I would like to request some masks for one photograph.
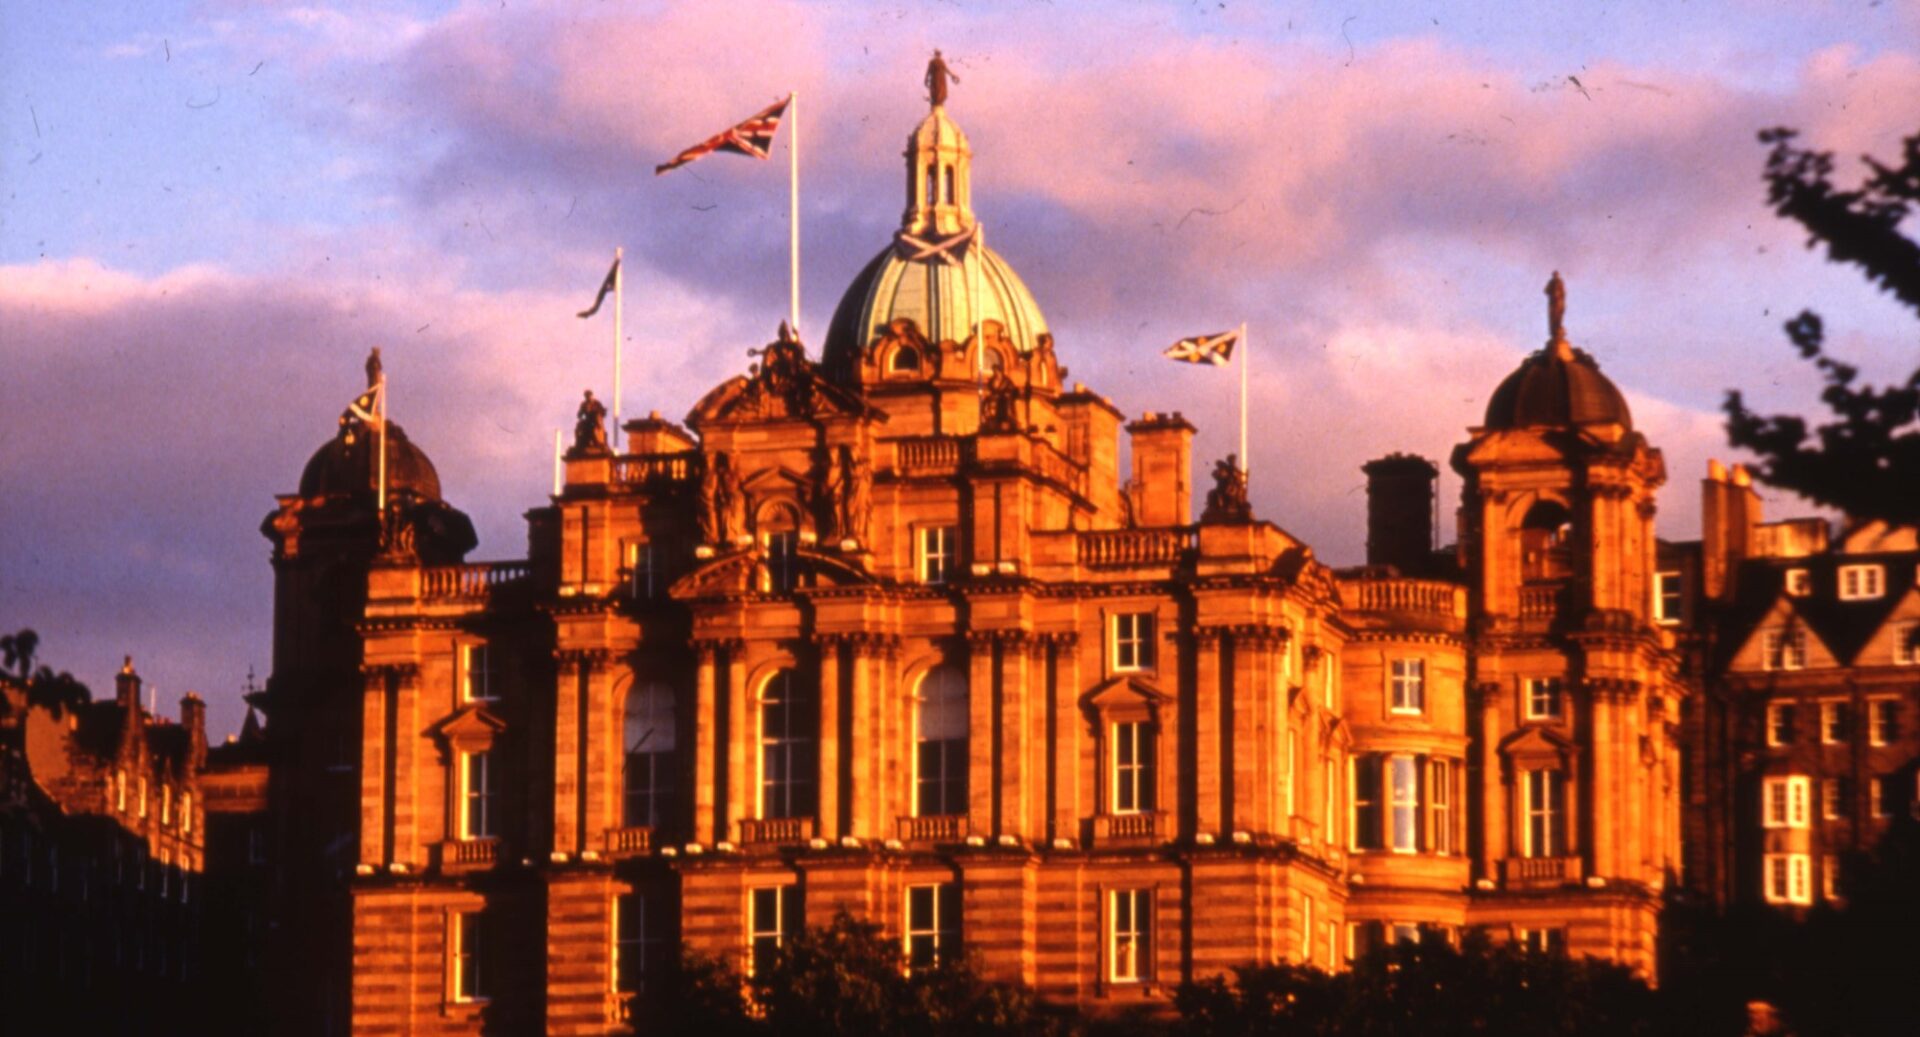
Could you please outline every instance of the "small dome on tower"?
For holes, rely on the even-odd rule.
[[[377,492],[379,474],[376,431],[353,419],[344,419],[336,437],[319,447],[303,470],[298,489],[302,497],[363,495],[371,499]],[[387,487],[390,495],[411,494],[427,500],[441,500],[441,489],[436,469],[423,450],[412,444],[400,426],[388,421]]]
[[[895,241],[866,265],[844,294],[829,325],[823,351],[824,367],[837,375],[851,370],[864,350],[898,320],[907,319],[932,343],[967,341],[984,322],[996,322],[1017,351],[1023,354],[1037,349],[1049,329],[1035,300],[1016,272],[984,243],[984,235],[971,207],[971,150],[967,137],[945,110],[947,70],[937,55],[927,74],[932,108],[909,137],[906,150],[907,204]]]
[[[1490,399],[1483,426],[1490,430],[1530,427],[1617,424],[1631,432],[1632,424],[1629,408],[1618,388],[1602,373],[1591,355],[1570,345],[1563,326],[1565,299],[1564,285],[1557,271],[1548,284],[1550,337],[1547,347],[1531,355],[1499,385]]]

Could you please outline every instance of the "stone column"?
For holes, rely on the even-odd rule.
[[[1001,642],[1001,701],[1000,819],[996,832],[1025,838],[1032,834],[1030,804],[1036,775],[1031,772],[1028,759],[1034,738],[1030,700],[1030,648],[1024,633],[1010,631]]]
[[[389,849],[386,843],[386,822],[391,808],[388,799],[390,788],[386,757],[386,734],[387,686],[390,672],[386,667],[363,666],[362,739],[360,774],[360,808],[359,863],[378,869],[387,862]]]
[[[738,821],[749,817],[754,812],[756,801],[755,791],[749,784],[751,772],[749,754],[756,750],[756,718],[749,715],[749,697],[745,686],[746,670],[744,641],[732,640],[726,643],[728,681],[727,808],[719,836],[723,840],[738,839]]]
[[[1228,775],[1222,780],[1230,782],[1232,804],[1231,815],[1224,823],[1228,831],[1257,831],[1259,827],[1257,818],[1258,796],[1256,778],[1258,771],[1257,756],[1260,749],[1256,728],[1258,691],[1256,661],[1258,650],[1259,632],[1249,627],[1233,631],[1233,650],[1231,715],[1226,718],[1231,734],[1222,747],[1222,758],[1226,765]]]
[[[697,655],[694,731],[693,802],[692,841],[708,847],[715,841],[715,807],[719,773],[717,765],[718,754],[717,735],[718,705],[717,700],[716,647],[711,641],[701,641],[694,644]]]
[[[1497,749],[1501,735],[1498,713],[1495,703],[1500,689],[1496,682],[1484,682],[1468,689],[1470,722],[1479,724],[1480,735],[1478,748],[1481,754],[1480,786],[1483,859],[1481,877],[1498,880],[1501,860],[1508,856],[1513,833],[1508,818],[1508,778],[1506,762]]]
[[[417,870],[424,868],[427,862],[422,847],[417,805],[419,788],[423,783],[420,778],[419,749],[422,738],[417,734],[424,726],[419,715],[419,670],[415,664],[403,664],[392,668],[397,675],[395,770],[393,781],[394,844],[389,855],[393,861],[404,863]]]
[[[1227,835],[1232,826],[1222,817],[1222,776],[1230,758],[1229,748],[1221,743],[1221,632],[1213,627],[1195,630],[1194,639],[1197,654],[1194,702],[1195,729],[1194,734],[1195,783],[1194,831]]]
[[[618,751],[620,736],[611,720],[618,715],[613,699],[616,676],[612,653],[598,648],[593,654],[591,676],[585,692],[581,720],[584,751],[581,762],[580,791],[583,821],[579,837],[581,851],[596,853],[604,848],[604,832],[618,823],[617,808],[621,799],[614,791],[619,788],[622,754]]]
[[[871,639],[863,636],[850,640],[851,686],[850,690],[851,742],[849,747],[851,802],[844,804],[849,834],[863,840],[874,838],[882,829],[881,803],[886,799],[884,786],[875,779],[884,772],[882,761],[877,758],[874,734],[877,719],[871,679]]]
[[[553,853],[557,855],[572,855],[578,851],[581,840],[579,828],[579,761],[581,733],[579,729],[580,695],[584,675],[590,674],[591,663],[585,653],[575,650],[562,650],[559,655],[554,728]]]
[[[1617,798],[1622,791],[1617,758],[1622,748],[1619,744],[1616,713],[1617,681],[1609,679],[1590,679],[1586,682],[1591,703],[1591,725],[1587,748],[1591,760],[1590,787],[1583,789],[1582,799],[1589,808],[1583,812],[1569,808],[1570,819],[1585,814],[1586,831],[1576,833],[1570,827],[1569,836],[1579,836],[1583,842],[1568,844],[1585,847],[1590,874],[1614,877],[1620,875],[1618,850],[1622,835],[1618,826]]]
[[[994,703],[995,697],[993,659],[995,636],[992,632],[969,631],[967,637],[969,652],[969,813],[968,832],[985,836],[995,829],[998,820],[995,815],[997,770],[994,765],[996,734],[994,727]],[[912,734],[909,727],[907,744],[911,745]]]
[[[1073,631],[1050,635],[1054,654],[1055,684],[1052,708],[1054,736],[1052,747],[1054,776],[1051,790],[1052,828],[1050,834],[1053,839],[1068,839],[1078,844],[1080,835],[1080,819],[1090,813],[1085,802],[1080,758],[1085,722],[1079,707],[1080,681],[1078,634]]]
[[[838,839],[841,821],[840,784],[841,762],[844,756],[840,742],[840,638],[834,635],[819,635],[814,639],[819,658],[818,681],[818,785],[817,836],[830,840]]]

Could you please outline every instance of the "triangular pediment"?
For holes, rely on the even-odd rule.
[[[495,737],[507,727],[506,722],[490,711],[485,702],[474,702],[466,704],[431,727],[429,732],[448,746],[461,751],[483,750],[492,744]]]
[[[1501,755],[1512,759],[1532,760],[1552,758],[1568,760],[1578,754],[1579,748],[1571,739],[1554,727],[1541,725],[1530,725],[1519,728],[1507,736],[1498,744]]]
[[[1908,588],[1854,657],[1854,664],[1866,666],[1905,665],[1920,667],[1920,588]]]
[[[1171,697],[1143,678],[1131,675],[1122,675],[1107,680],[1082,695],[1080,702],[1082,709],[1099,716],[1120,717],[1143,714],[1154,717],[1163,704],[1171,702]]]
[[[688,416],[687,423],[696,429],[712,423],[765,420],[875,417],[884,421],[884,415],[847,389],[826,380],[798,343],[784,338],[757,352],[760,360],[747,375],[731,378],[705,395]]]
[[[1767,641],[1770,634],[1797,630],[1803,636],[1806,650],[1804,664],[1790,667],[1794,669],[1830,669],[1838,665],[1834,653],[1820,635],[1801,613],[1798,599],[1782,593],[1759,621],[1754,624],[1745,640],[1733,654],[1727,669],[1736,672],[1754,672],[1768,670]]]

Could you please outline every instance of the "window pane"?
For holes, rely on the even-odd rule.
[[[1418,849],[1418,775],[1415,757],[1396,754],[1388,759],[1388,767],[1390,784],[1392,816],[1391,845],[1396,852],[1413,852]]]

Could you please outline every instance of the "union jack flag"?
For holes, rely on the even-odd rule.
[[[384,392],[385,384],[382,380],[354,399],[347,408],[348,413],[363,422],[377,423],[381,420],[384,410]]]
[[[1162,352],[1164,356],[1177,361],[1196,364],[1205,363],[1222,366],[1227,364],[1241,336],[1238,329],[1220,333],[1183,338]]]
[[[717,151],[726,151],[762,159],[768,159],[771,144],[780,122],[792,100],[791,95],[728,129],[683,151],[667,162],[656,166],[656,176]]]

